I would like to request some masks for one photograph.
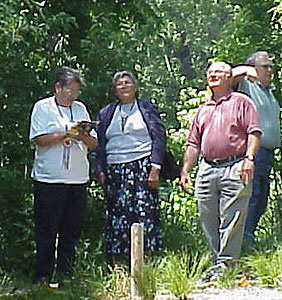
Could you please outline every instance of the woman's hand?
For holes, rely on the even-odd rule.
[[[87,133],[83,132],[79,133],[78,135],[74,136],[75,139],[83,142],[88,148],[89,149],[94,150],[92,149],[96,148],[97,144],[97,139],[93,137]]]
[[[150,189],[158,189],[159,187],[159,179],[160,169],[157,168],[152,166],[149,173],[148,180],[148,185]]]

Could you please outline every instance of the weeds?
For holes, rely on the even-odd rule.
[[[6,300],[92,300],[130,300],[130,274],[128,268],[123,265],[119,265],[112,268],[106,265],[103,253],[102,237],[103,212],[102,203],[98,201],[98,207],[89,200],[88,205],[89,222],[85,226],[83,235],[77,249],[77,266],[74,274],[79,282],[68,284],[56,290],[45,288],[36,288],[31,284],[32,270],[31,266],[34,259],[33,247],[30,242],[28,250],[23,250],[29,254],[21,255],[22,248],[18,251],[16,259],[10,261],[8,256],[1,261],[0,272],[0,298]],[[167,190],[163,190],[162,198],[170,199],[163,203],[163,234],[165,251],[158,256],[145,260],[143,274],[137,278],[137,284],[140,291],[146,300],[152,300],[163,291],[168,291],[179,299],[189,299],[189,295],[197,288],[196,284],[201,275],[210,265],[211,260],[206,241],[199,224],[196,204],[193,199],[188,198],[183,202],[183,195],[173,194],[167,196],[172,187],[168,186]],[[272,199],[267,214],[261,220],[257,232],[258,247],[259,251],[244,257],[231,268],[225,270],[223,276],[219,277],[217,285],[223,288],[233,288],[242,277],[250,278],[250,285],[268,286],[282,289],[282,252],[281,227],[278,221],[269,230],[268,219],[280,220],[280,212],[275,205],[279,202]],[[5,238],[2,245],[0,258],[4,258],[7,248]],[[30,240],[31,233],[16,239],[15,245],[19,244],[20,238]],[[17,263],[24,258],[24,263]],[[279,192],[272,194],[276,197]]]
[[[251,271],[253,276],[257,278],[257,282],[263,285],[274,287],[282,288],[282,247],[280,247],[274,252],[269,251],[265,252],[259,252],[254,255],[249,256],[245,258],[245,264]]]
[[[0,286],[3,286],[9,284],[11,282],[11,278],[9,276],[5,271],[0,268]]]
[[[11,278],[1,269],[0,275],[1,284],[0,287],[0,297],[4,299],[36,300],[40,299],[53,300],[59,299],[76,300],[130,300],[130,276],[128,268],[123,266],[116,266],[111,269],[105,265],[95,263],[95,259],[89,256],[84,263],[87,264],[88,259],[90,267],[86,269],[77,268],[75,275],[80,279],[79,283],[63,286],[57,290],[52,290],[45,288],[36,288],[26,281],[18,283]],[[188,252],[184,250],[177,252],[165,252],[162,256],[145,260],[143,274],[137,278],[137,284],[140,291],[146,300],[153,300],[159,291],[168,291],[180,299],[188,299],[189,295],[195,290],[197,281],[205,269],[209,268],[210,262],[210,257],[207,253],[195,252]],[[218,278],[217,286],[224,288],[233,288],[238,282],[239,278],[245,274],[252,279],[250,284],[255,285],[266,286],[282,288],[282,247],[278,247],[276,251],[260,252],[245,257],[231,268],[225,270],[224,275]],[[19,288],[19,286],[24,286],[24,288]],[[17,286],[12,289],[11,286]]]

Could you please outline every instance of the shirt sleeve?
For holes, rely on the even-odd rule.
[[[166,146],[166,137],[165,128],[161,119],[159,115],[159,113],[154,105],[148,102],[149,104],[150,112],[148,115],[149,126],[149,130],[152,140],[152,146],[151,163],[154,163],[158,165],[162,165],[165,154]]]
[[[48,132],[47,123],[48,125],[47,118],[47,113],[45,112],[40,104],[41,103],[36,103],[33,108],[31,116],[30,131],[29,136],[30,140],[31,140],[38,136],[45,134],[49,133]]]
[[[190,132],[189,131],[187,142],[187,146],[191,146],[195,148],[200,149],[201,147],[201,135],[199,122],[198,117],[199,119],[199,113],[200,109],[199,109],[193,121]]]
[[[255,106],[251,99],[247,96],[244,95],[245,99],[246,97],[244,104],[245,107],[244,112],[242,115],[243,116],[242,121],[243,124],[246,129],[247,134],[250,134],[257,131],[261,133],[262,133],[262,131],[260,127],[259,119],[259,115]]]

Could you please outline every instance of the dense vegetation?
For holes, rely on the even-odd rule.
[[[206,65],[210,59],[224,60],[234,65],[242,63],[249,54],[258,50],[266,50],[273,55],[276,67],[274,80],[276,97],[282,104],[282,30],[282,3],[278,0],[195,0],[191,1],[181,0],[82,0],[78,1],[32,0],[2,0],[0,4],[0,59],[2,67],[0,71],[0,138],[0,284],[5,286],[17,281],[30,282],[33,275],[34,252],[31,181],[29,177],[32,163],[33,149],[28,139],[29,114],[35,100],[52,94],[54,69],[59,66],[68,65],[77,68],[84,74],[86,82],[81,97],[89,107],[93,120],[102,106],[112,101],[110,86],[112,73],[120,69],[127,69],[135,72],[140,84],[140,97],[154,101],[162,115],[169,137],[169,145],[178,161],[181,161],[186,133],[194,113],[199,104],[205,100],[207,94],[204,77]],[[165,250],[156,270],[152,269],[149,273],[167,281],[162,270],[175,266],[171,272],[177,274],[193,269],[193,260],[202,261],[207,248],[198,224],[196,204],[192,196],[186,196],[178,188],[176,182],[163,182],[161,192],[165,242]],[[102,231],[103,223],[103,193],[94,180],[89,187],[88,214],[85,222],[83,236],[78,251],[78,274],[91,283],[72,299],[90,299],[103,285]],[[281,182],[281,149],[277,149],[268,211],[261,223],[257,233],[262,249],[270,238],[273,252],[280,244],[282,211]],[[176,286],[174,292],[179,294],[187,292]],[[112,273],[122,281],[124,274]],[[188,268],[181,272],[176,268],[184,265]],[[156,290],[151,281],[151,295]],[[172,253],[177,253],[182,258],[173,257]],[[34,299],[30,296],[18,299]],[[101,286],[94,285],[96,279]]]

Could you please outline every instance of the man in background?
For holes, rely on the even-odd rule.
[[[270,172],[273,165],[274,157],[274,149],[280,146],[280,108],[272,92],[273,88],[271,84],[273,76],[273,71],[274,65],[267,52],[263,51],[259,51],[252,54],[246,61],[246,65],[240,66],[233,69],[233,76],[237,85],[237,90],[245,93],[251,98],[259,114],[260,126],[263,132],[260,141],[260,146],[256,158],[254,175],[252,191],[252,195],[250,199],[245,229],[244,240],[244,245],[246,252],[256,248],[254,233],[260,218],[266,209],[269,192],[270,182]]]

